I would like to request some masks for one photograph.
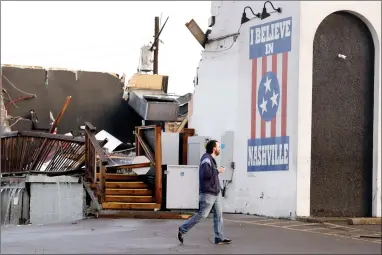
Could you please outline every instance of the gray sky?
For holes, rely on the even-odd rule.
[[[168,21],[161,37],[164,44],[160,44],[159,67],[159,74],[169,75],[169,91],[181,94],[193,91],[193,80],[201,55],[202,48],[187,29],[184,24],[193,18],[198,24],[206,32],[211,3],[210,1],[161,1],[157,2],[141,1],[125,1],[85,2],[79,1],[57,2],[39,1],[34,2],[8,1],[1,3],[1,64],[33,65],[47,67],[56,67],[87,70],[126,73],[127,79],[136,72],[141,45],[152,41],[154,30],[154,17],[162,15],[162,24],[169,15]]]

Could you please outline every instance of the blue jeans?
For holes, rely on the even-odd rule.
[[[222,201],[222,197],[220,193],[216,196],[209,194],[200,194],[199,211],[186,221],[183,225],[179,227],[179,231],[183,234],[185,234],[198,223],[208,217],[209,213],[213,210],[213,222],[214,226],[215,240],[224,240],[223,229],[223,218]]]

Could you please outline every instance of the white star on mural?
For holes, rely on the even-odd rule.
[[[265,93],[267,93],[267,91],[271,91],[270,86],[272,79],[269,79],[267,75],[266,78],[266,80],[264,84],[265,88],[266,88]]]
[[[264,114],[264,112],[267,112],[267,106],[266,108],[267,103],[268,102],[264,100],[264,96],[263,98],[263,101],[261,105],[260,106],[261,110],[262,108],[262,114]]]
[[[277,100],[278,94],[275,94],[275,92],[273,89],[273,96],[270,98],[272,102],[272,108],[276,105],[277,107]]]

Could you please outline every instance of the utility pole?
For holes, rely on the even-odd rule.
[[[154,43],[154,55],[153,59],[154,63],[153,64],[153,74],[158,74],[158,63],[159,43],[159,39],[155,40],[159,35],[159,17],[155,17],[155,21],[154,38],[155,42]]]

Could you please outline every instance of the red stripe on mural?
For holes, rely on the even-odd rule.
[[[255,58],[256,59],[252,59],[252,92],[251,105],[252,103],[251,110],[251,137],[253,140],[256,136],[256,122],[257,96],[257,59]]]
[[[277,122],[276,124],[277,119],[276,114],[275,116],[271,121],[271,137],[276,137],[276,126]],[[277,54],[274,54],[272,57],[272,71],[277,77]]]
[[[281,136],[286,136],[287,122],[287,88],[288,68],[288,53],[286,52],[284,52],[282,56],[282,111],[281,115],[282,121],[281,132]]]
[[[267,56],[263,56],[265,57],[262,57],[262,76],[264,76],[267,71]],[[261,138],[265,138],[266,136],[266,123],[262,118],[261,120]],[[258,85],[261,86],[261,85],[262,84]]]

